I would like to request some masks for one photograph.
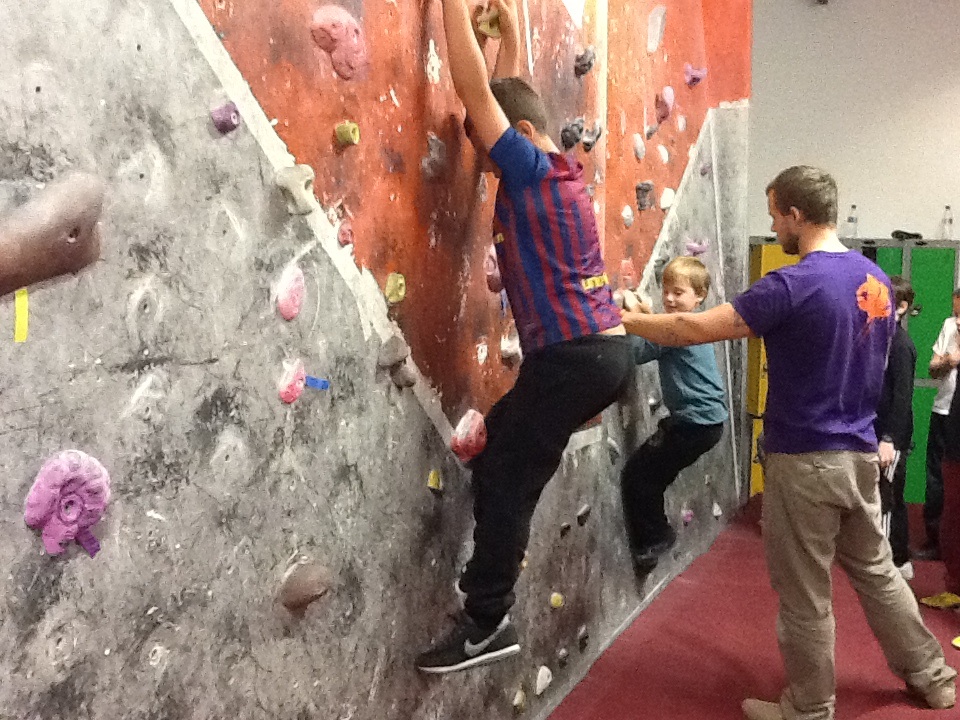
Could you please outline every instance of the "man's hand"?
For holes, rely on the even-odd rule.
[[[896,451],[892,442],[883,441],[879,443],[879,457],[880,467],[884,469],[891,465],[895,459]]]
[[[520,75],[520,28],[516,0],[491,0],[490,7],[499,13],[499,24],[501,35],[501,43],[493,75],[495,79],[510,77],[516,77]]]
[[[511,37],[518,40],[520,36],[519,18],[516,0],[491,0],[490,4],[490,8],[495,9],[499,12],[499,24],[502,37]]]

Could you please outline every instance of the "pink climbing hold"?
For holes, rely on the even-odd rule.
[[[689,63],[685,63],[684,70],[685,81],[688,87],[693,88],[700,84],[707,74],[707,68],[695,68]]]
[[[487,434],[483,416],[473,408],[466,412],[457,425],[451,440],[450,448],[463,463],[467,463],[481,453],[486,446]]]
[[[298,359],[294,361],[284,361],[284,372],[279,385],[279,393],[281,400],[285,403],[290,404],[296,401],[301,395],[306,383],[306,374],[303,361]]]
[[[100,550],[100,543],[90,529],[100,520],[110,499],[110,480],[108,472],[98,460],[78,450],[67,450],[47,460],[41,468],[26,499],[24,517],[27,525],[35,529],[40,529],[45,549],[50,555],[59,555],[71,541],[76,541],[92,558]]]
[[[296,265],[290,265],[284,270],[279,281],[277,291],[277,307],[281,316],[288,321],[292,320],[297,317],[301,310],[305,291],[305,283],[303,271]]]
[[[484,268],[487,286],[491,293],[500,293],[503,289],[502,278],[499,269],[495,248],[491,245],[484,260]]]
[[[666,85],[661,93],[656,96],[655,102],[657,121],[658,124],[663,124],[670,116],[674,108],[675,102],[675,93],[672,87]]]
[[[222,134],[226,134],[236,129],[240,124],[241,120],[237,106],[231,101],[211,111],[211,118],[216,129]]]
[[[330,55],[334,70],[343,79],[350,80],[366,68],[368,62],[366,45],[363,33],[356,19],[345,9],[337,5],[324,5],[317,10],[312,19],[311,32],[313,39],[322,50]]]

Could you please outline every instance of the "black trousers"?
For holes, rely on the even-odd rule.
[[[943,481],[941,463],[945,448],[945,431],[946,417],[937,413],[931,413],[926,456],[926,488],[923,514],[926,532],[927,544],[931,546],[939,546],[939,535],[940,519],[943,511],[944,497]]]
[[[672,531],[664,511],[664,493],[680,472],[717,444],[723,435],[723,424],[699,425],[675,421],[669,417],[661,421],[657,431],[629,457],[622,473],[622,488],[623,504],[627,528],[632,548],[637,551],[667,539]]]
[[[459,583],[466,596],[465,610],[480,627],[489,628],[497,625],[515,601],[514,588],[529,539],[532,517],[542,491],[561,463],[562,454],[573,432],[618,399],[635,374],[632,347],[624,336],[592,335],[552,345],[530,354],[523,361],[515,386],[495,404],[486,418],[487,448],[473,461],[474,509],[476,524],[474,532],[474,553]]]
[[[885,532],[891,545],[894,563],[898,567],[910,560],[909,545],[909,532],[907,508],[904,497],[908,454],[902,451],[894,471],[892,482],[886,478],[886,471],[881,471],[880,485],[881,507]]]

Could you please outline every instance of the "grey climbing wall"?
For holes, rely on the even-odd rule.
[[[470,479],[447,450],[422,391],[397,389],[375,363],[382,336],[361,282],[344,279],[332,228],[318,210],[308,219],[291,216],[273,181],[271,161],[246,125],[222,138],[210,125],[209,110],[228,98],[171,2],[125,0],[0,6],[0,66],[0,212],[13,207],[69,167],[96,171],[109,181],[102,260],[81,275],[31,288],[28,341],[13,343],[13,302],[0,302],[0,466],[4,477],[0,497],[0,717],[57,720],[245,718],[371,720],[508,718],[517,688],[526,687],[529,716],[543,717],[631,615],[710,543],[736,505],[736,433],[682,478],[667,500],[672,517],[694,512],[675,552],[642,584],[634,578],[624,541],[615,476],[624,454],[654,428],[648,397],[657,392],[654,371],[642,370],[633,397],[575,438],[539,509],[515,615],[524,638],[523,654],[496,667],[438,680],[416,674],[414,655],[446,628],[446,613],[457,609],[453,582],[469,551]],[[693,160],[655,253],[681,251],[689,234],[708,240],[707,260],[727,297],[744,281],[745,224],[742,191],[746,110],[717,111],[702,132],[697,152],[714,157],[714,171],[700,176]],[[102,461],[112,476],[113,500],[97,532],[104,548],[94,559],[75,548],[51,558],[22,519],[22,503],[43,460],[67,447],[81,449]],[[304,556],[330,568],[333,588],[297,621],[274,602],[284,570]],[[307,277],[301,316],[288,324],[277,315],[270,288],[295,258]],[[286,363],[300,358],[309,374],[330,380],[329,390],[308,389],[292,406],[280,402],[277,385]],[[717,347],[738,415],[742,390],[739,349]],[[540,699],[533,692],[539,666],[551,666],[555,681]],[[426,487],[429,471],[440,470],[446,492],[435,496]],[[563,608],[550,607],[554,592],[564,594]],[[565,667],[556,658],[563,647],[570,653]]]

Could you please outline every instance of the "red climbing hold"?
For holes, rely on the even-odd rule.
[[[366,68],[368,62],[366,45],[362,30],[357,21],[346,9],[336,5],[324,5],[315,12],[311,25],[311,33],[314,40],[321,49],[330,55],[334,70],[342,79],[349,80]]]
[[[292,320],[297,317],[301,310],[305,291],[304,273],[297,265],[290,265],[284,271],[279,281],[277,291],[277,306],[281,316],[288,321]]]
[[[279,385],[279,394],[282,401],[288,404],[295,402],[302,394],[306,381],[306,375],[304,365],[302,361],[298,359],[296,361],[284,361],[284,372]]]
[[[463,463],[467,463],[481,453],[485,447],[487,439],[486,429],[483,416],[474,409],[470,409],[460,420],[454,432],[450,445],[451,449]]]

